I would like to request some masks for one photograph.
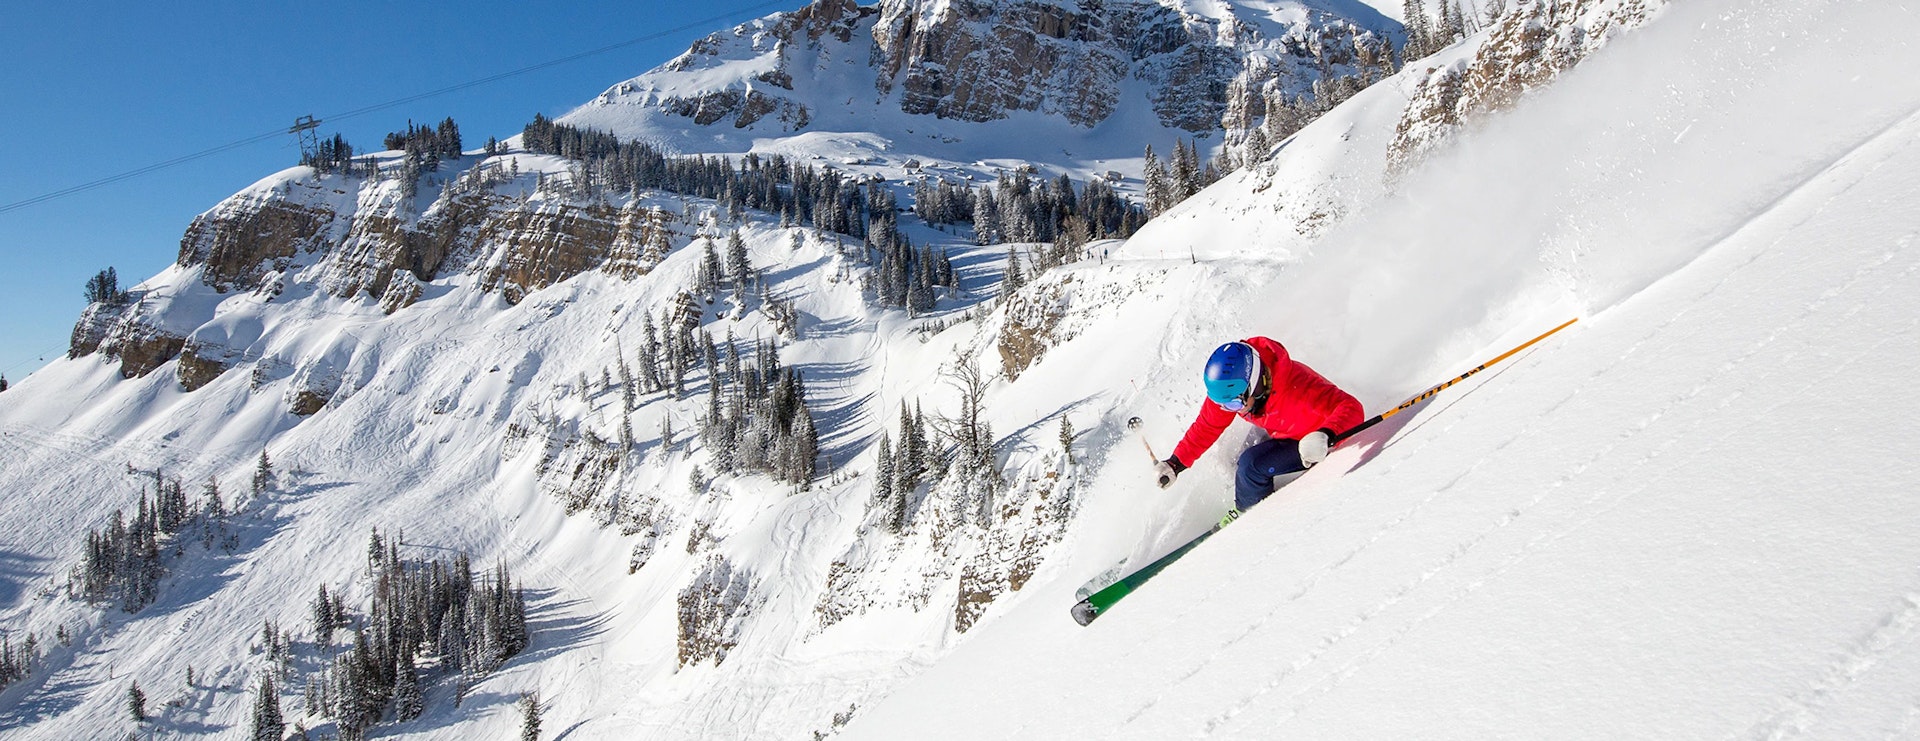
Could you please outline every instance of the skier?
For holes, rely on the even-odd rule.
[[[1228,515],[1229,520],[1275,491],[1275,477],[1302,471],[1324,460],[1332,437],[1362,422],[1364,409],[1356,399],[1307,366],[1292,360],[1283,345],[1269,338],[1257,336],[1222,345],[1213,352],[1203,372],[1207,396],[1198,415],[1169,458],[1157,463],[1158,485],[1165,489],[1215,443],[1237,414],[1271,436],[1241,452],[1236,478],[1235,507]]]

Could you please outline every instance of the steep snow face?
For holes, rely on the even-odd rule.
[[[1910,688],[1920,677],[1913,486],[1919,404],[1902,392],[1920,345],[1920,219],[1905,205],[1920,195],[1920,85],[1909,75],[1920,18],[1898,6],[1812,1],[1678,3],[1642,31],[1624,36],[1553,86],[1466,135],[1285,265],[1220,258],[1184,269],[1209,286],[1156,349],[1170,370],[1140,379],[1139,410],[1156,445],[1177,436],[1197,395],[1190,374],[1216,339],[1258,331],[1287,341],[1297,357],[1354,388],[1374,410],[1574,315],[1575,328],[1347,446],[1084,630],[1067,619],[1074,587],[1121,556],[1140,561],[1190,536],[1229,500],[1229,456],[1216,451],[1169,494],[1152,490],[1143,457],[1100,473],[1068,566],[1039,578],[1016,608],[899,691],[855,717],[847,737],[1265,737],[1908,737],[1917,723]],[[1254,249],[1277,242],[1260,219],[1231,219],[1200,235],[1156,223],[1127,246],[1132,261],[1179,259],[1226,239]],[[1230,209],[1266,198],[1251,176],[1204,193]]]
[[[1355,2],[1160,2],[1060,3],[1031,0],[892,0],[862,7],[849,0],[822,0],[795,12],[779,14],[708,37],[667,65],[617,85],[561,120],[660,143],[684,152],[762,150],[806,132],[873,132],[885,143],[850,158],[864,164],[915,158],[969,167],[982,157],[1014,158],[1064,167],[1076,173],[1133,170],[1106,161],[1136,159],[1143,144],[1196,136],[1242,135],[1280,95],[1305,96],[1323,76],[1386,74],[1388,41],[1398,38],[1398,24]]]

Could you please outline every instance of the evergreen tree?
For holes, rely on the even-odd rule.
[[[262,676],[253,710],[250,737],[256,741],[280,741],[284,735],[285,727],[277,690],[271,676]]]
[[[893,511],[894,493],[894,473],[892,445],[887,432],[883,430],[879,441],[876,465],[875,504],[882,516],[884,524],[889,531],[898,532],[899,524],[897,514]]]
[[[744,296],[744,291],[748,278],[752,272],[745,243],[740,231],[736,229],[729,234],[727,253],[727,270],[728,276],[733,282],[737,296]]]
[[[323,647],[331,646],[333,632],[341,626],[335,619],[334,602],[324,584],[319,587],[317,596],[310,605],[316,644]]]
[[[650,312],[643,312],[643,343],[639,350],[638,361],[640,381],[647,392],[658,392],[662,387],[659,370],[659,345],[656,328]]]
[[[1154,153],[1152,147],[1148,145],[1145,152],[1144,176],[1145,180],[1145,195],[1149,215],[1157,216],[1172,205],[1172,187],[1168,179],[1168,173]]]
[[[787,449],[789,461],[783,479],[799,484],[804,489],[814,477],[817,469],[818,445],[817,431],[810,411],[802,399],[795,410],[788,436],[790,441]]]
[[[1017,254],[1013,246],[1009,244],[1006,255],[1006,266],[1003,277],[1001,295],[1003,299],[1009,298],[1021,288],[1026,282],[1021,270]]]
[[[255,498],[262,497],[271,489],[274,475],[272,466],[267,450],[263,448],[257,463],[252,482],[253,494]]]
[[[1004,241],[998,205],[990,186],[983,186],[980,192],[974,198],[974,209],[972,215],[976,245],[998,244]]]
[[[1176,142],[1176,151],[1174,156],[1170,175],[1172,191],[1168,206],[1179,203],[1197,193],[1200,188],[1201,177],[1198,164],[1197,143],[1190,146],[1186,143]]]
[[[537,693],[529,692],[522,695],[519,703],[522,715],[521,741],[538,741],[541,727],[541,717],[543,710]]]
[[[137,681],[132,681],[129,686],[127,696],[127,705],[130,717],[135,723],[143,723],[148,719],[145,694],[139,686]]]
[[[128,294],[120,289],[115,269],[109,266],[88,280],[85,287],[84,296],[89,304],[98,303],[113,305],[124,305],[129,299]]]
[[[910,495],[917,487],[923,473],[924,439],[920,432],[916,417],[902,400],[900,415],[901,437],[894,461],[895,468],[894,485],[896,490]]]
[[[1402,12],[1407,39],[1403,52],[1404,57],[1409,60],[1426,57],[1430,52],[1428,37],[1429,33],[1429,24],[1425,12],[1423,0],[1402,0],[1403,5]]]
[[[397,652],[393,698],[393,703],[396,720],[404,722],[418,718],[424,712],[424,700],[411,650],[402,647]]]
[[[1074,462],[1072,447],[1075,437],[1075,432],[1067,415],[1063,414],[1061,418],[1061,425],[1059,433],[1059,440],[1069,463]]]
[[[721,262],[712,239],[704,239],[703,244],[703,253],[697,281],[701,288],[710,296],[717,291],[720,281],[724,278],[724,274]]]

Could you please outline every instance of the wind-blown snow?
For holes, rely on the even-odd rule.
[[[1111,520],[1153,520],[1177,501],[1188,514],[1174,531],[1136,539],[1084,536],[1077,561],[945,660],[854,720],[849,737],[1062,738],[1910,737],[1919,731],[1920,541],[1913,540],[1917,402],[1902,391],[1920,354],[1920,215],[1920,85],[1912,78],[1914,13],[1885,3],[1684,3],[1477,133],[1297,259],[1205,297],[1206,312],[1184,319],[1170,366],[1191,370],[1215,338],[1259,331],[1287,340],[1298,357],[1360,390],[1371,408],[1480,361],[1576,313],[1576,327],[1346,447],[1084,630],[1066,618],[1072,588],[1116,557],[1164,552],[1230,499],[1223,451],[1163,494],[1150,489],[1144,458],[1114,466],[1098,486]],[[1179,372],[1147,387],[1151,438],[1171,443],[1195,394]],[[1138,254],[1187,252],[1186,235],[1155,225],[1128,246]],[[1240,237],[1251,251],[1268,240],[1230,221],[1203,238]],[[1259,198],[1225,183],[1201,198]]]

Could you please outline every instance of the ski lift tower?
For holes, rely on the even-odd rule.
[[[305,115],[297,119],[294,125],[289,128],[288,133],[293,134],[298,137],[302,155],[302,164],[316,161],[318,157],[318,147],[317,128],[321,122],[310,115]]]

